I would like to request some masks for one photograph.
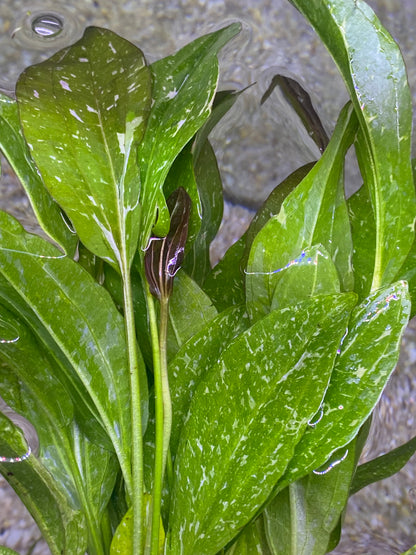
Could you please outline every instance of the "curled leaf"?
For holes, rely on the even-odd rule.
[[[184,188],[180,187],[169,196],[167,203],[171,217],[170,229],[168,234],[164,237],[152,237],[144,258],[145,266],[145,272],[151,293],[160,300],[169,298],[172,292],[174,277],[179,269],[183,261],[185,244],[187,239],[191,202],[190,198]]]

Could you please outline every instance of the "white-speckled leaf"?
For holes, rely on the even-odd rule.
[[[357,127],[357,119],[350,103],[341,112],[336,128],[328,146],[321,158],[300,183],[284,200],[278,214],[270,219],[257,235],[252,243],[247,268],[246,284],[248,313],[254,319],[258,319],[269,311],[274,292],[283,273],[276,271],[286,267],[301,257],[304,249],[321,243],[329,253],[336,267],[343,290],[352,290],[352,270],[351,266],[352,246],[347,210],[343,190],[343,170],[344,156],[354,137]]]
[[[25,504],[36,516],[38,524],[53,554],[65,553],[69,555],[79,555],[86,552],[87,544],[87,530],[84,515],[73,507],[71,502],[52,476],[35,456],[31,455],[26,461],[14,464],[0,463],[0,470]],[[27,446],[20,430],[0,412],[0,449],[2,456],[14,457],[19,456],[26,452]]]
[[[391,282],[402,264],[412,244],[414,236],[413,225],[416,213],[415,195],[410,162],[411,151],[412,117],[411,97],[405,67],[400,48],[380,22],[368,4],[361,0],[328,0],[324,1],[290,0],[309,21],[331,53],[345,81],[360,123],[361,133],[360,161],[365,171],[376,221],[375,259],[373,274],[372,291]]]
[[[141,244],[144,249],[157,217],[153,235],[165,236],[169,228],[169,220],[162,189],[164,181],[173,162],[177,155],[198,130],[209,116],[218,81],[218,64],[217,55],[219,51],[240,29],[240,25],[235,23],[225,28],[199,38],[187,45],[174,55],[162,59],[152,64],[153,88],[154,101],[143,141],[139,153],[142,182],[141,203],[147,209],[143,212],[142,235]]]
[[[140,177],[137,162],[137,145],[143,136],[151,101],[151,89],[150,73],[140,49],[108,30],[89,27],[77,43],[59,52],[46,61],[25,70],[18,80],[16,91],[24,133],[34,159],[51,194],[69,216],[82,242],[95,254],[120,267],[123,256],[130,262],[136,250],[139,232],[140,207],[139,203]]]
[[[17,221],[6,213],[0,211],[0,275],[2,282],[0,295],[7,307],[21,314],[37,337],[47,348],[57,360],[56,370],[65,373],[58,378],[72,388],[77,395],[76,402],[84,403],[104,429],[114,448],[127,479],[130,474],[131,423],[129,415],[130,396],[124,321],[106,290],[95,282],[92,277],[75,262],[68,258],[60,258],[61,252],[42,238],[26,233]]]
[[[72,233],[65,221],[59,207],[45,187],[34,163],[22,133],[16,101],[0,93],[0,149],[17,175],[29,199],[38,221],[44,231],[63,248],[68,255],[73,255],[77,244],[76,234]]]
[[[296,260],[290,265],[282,270],[271,301],[271,310],[292,306],[311,296],[330,294],[340,292],[340,284],[336,268],[329,254],[322,245],[315,245],[310,248],[306,248],[303,252],[301,257]],[[273,244],[275,244],[274,237]]]
[[[232,340],[248,327],[248,319],[243,306],[229,308],[211,320],[197,333],[190,338],[181,348],[170,363],[168,368],[172,408],[174,416],[170,445],[172,455],[175,456],[179,438],[191,400],[200,381],[204,375],[217,361],[219,356]]]
[[[323,417],[314,428],[308,428],[295,450],[295,454],[280,484],[279,489],[291,482],[324,464],[334,452],[349,443],[355,436],[374,408],[398,360],[401,338],[409,318],[410,302],[406,282],[397,282],[391,286],[379,290],[366,299],[354,310],[348,328],[348,333],[340,346],[341,352],[337,359],[323,403]]]
[[[175,464],[175,474],[171,505],[167,553],[173,555],[214,555],[232,539],[265,501],[292,457],[294,448],[319,406],[330,376],[338,347],[355,300],[355,295],[345,294],[315,297],[289,309],[274,311],[239,336],[222,354],[218,362],[200,382],[190,406],[188,418],[182,431]]]

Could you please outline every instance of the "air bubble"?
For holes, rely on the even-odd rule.
[[[344,454],[340,459],[336,460],[329,464],[329,466],[325,469],[321,471],[317,470],[313,470],[314,475],[324,475],[331,471],[334,467],[338,465],[346,459],[348,455],[348,450],[347,448]]]
[[[44,38],[53,38],[57,36],[62,32],[64,27],[64,23],[62,19],[58,16],[54,14],[46,14],[44,15],[40,15],[34,18],[31,23],[31,27],[34,33],[38,36]]]
[[[16,19],[12,28],[11,35],[14,45],[32,51],[40,50],[44,51],[50,48],[55,48],[67,46],[76,40],[81,37],[83,27],[78,19],[74,17],[70,10],[60,7],[60,12],[38,10],[26,12]]]
[[[307,425],[313,428],[322,420],[324,412],[322,406],[319,407],[318,414],[319,412],[317,419],[313,421],[309,420]]]

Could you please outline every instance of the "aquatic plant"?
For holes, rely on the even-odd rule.
[[[379,459],[358,467],[372,412],[397,361],[402,333],[414,309],[416,249],[414,243],[415,197],[410,154],[411,104],[404,65],[398,47],[367,5],[359,0],[293,0],[326,44],[342,74],[351,97],[328,140],[308,102],[298,102],[303,93],[292,81],[277,76],[270,85],[284,87],[323,153],[319,160],[292,173],[268,198],[244,235],[213,269],[209,263],[209,246],[221,222],[223,189],[208,133],[237,99],[239,91],[218,91],[218,52],[240,29],[236,23],[193,41],[177,53],[148,65],[140,49],[108,30],[89,27],[80,41],[23,72],[16,86],[16,100],[0,97],[0,147],[23,184],[47,240],[26,231],[14,217],[0,211],[0,393],[10,407],[34,425],[39,441],[38,450],[6,414],[0,414],[0,470],[34,516],[53,553],[203,555],[252,553],[325,554],[339,542],[343,514],[349,496],[370,482],[390,475],[406,462],[416,448],[414,440]],[[345,199],[343,179],[344,157],[354,143],[364,185],[350,199]]]

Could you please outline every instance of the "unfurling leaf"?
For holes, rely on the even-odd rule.
[[[184,250],[187,237],[191,202],[190,197],[182,187],[171,194],[167,201],[167,203],[171,216],[170,230],[166,237],[153,237],[147,250],[144,258],[146,278],[148,282],[151,293],[159,299],[164,298],[169,298],[172,292],[174,277],[179,269],[184,257]]]

